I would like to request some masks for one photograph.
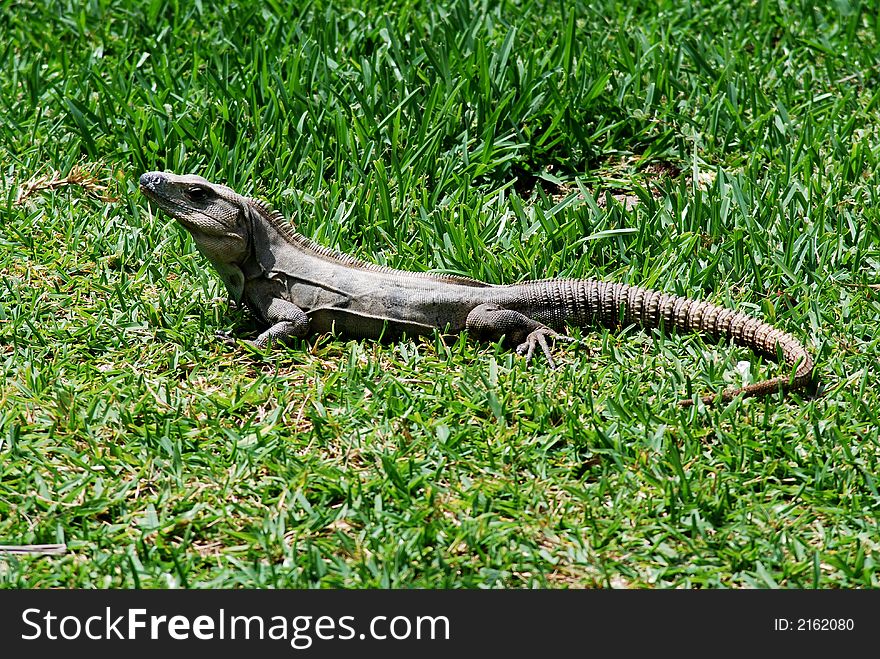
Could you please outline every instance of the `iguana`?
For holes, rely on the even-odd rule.
[[[780,353],[790,373],[720,393],[723,401],[737,396],[760,395],[803,387],[812,380],[813,360],[804,345],[790,334],[756,318],[713,304],[636,286],[597,280],[549,279],[498,286],[462,276],[404,271],[370,263],[320,245],[299,233],[282,215],[266,204],[195,175],[149,172],[140,176],[141,191],[191,233],[199,250],[209,259],[227,287],[231,299],[244,303],[267,328],[251,343],[258,347],[316,333],[335,331],[352,337],[389,339],[440,332],[456,335],[464,330],[482,340],[507,342],[529,361],[538,346],[554,366],[547,339],[572,340],[559,332],[566,324],[583,327],[597,324],[612,328],[636,324],[642,327],[702,333],[716,340],[726,339],[775,359]],[[712,402],[714,396],[704,396],[704,402]],[[693,404],[689,398],[679,404]]]

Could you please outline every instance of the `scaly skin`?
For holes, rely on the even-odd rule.
[[[259,200],[242,196],[226,186],[213,184],[199,176],[152,172],[141,175],[140,186],[144,194],[191,232],[201,252],[210,260],[226,285],[232,299],[244,302],[268,327],[252,344],[260,347],[316,332],[337,331],[351,336],[390,339],[439,331],[453,335],[465,330],[481,339],[493,341],[503,339],[529,360],[538,346],[553,366],[547,339],[572,340],[560,332],[567,324],[583,327],[599,324],[611,328],[633,324],[646,328],[701,333],[715,340],[728,340],[774,359],[780,353],[791,374],[720,392],[721,400],[801,389],[812,381],[813,361],[805,346],[792,335],[754,317],[709,303],[624,284],[590,280],[551,279],[511,285],[493,285],[469,278],[398,270],[371,264],[317,244],[296,232],[290,223]],[[708,404],[716,399],[710,395],[701,399]],[[692,405],[692,399],[679,401],[682,406]]]

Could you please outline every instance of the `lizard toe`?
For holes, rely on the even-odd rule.
[[[569,342],[574,342],[573,338],[559,333],[546,326],[542,326],[530,332],[527,336],[525,341],[516,347],[516,353],[524,357],[527,363],[531,361],[534,355],[536,346],[540,347],[551,369],[556,369],[556,364],[552,356],[552,352],[547,342],[547,337],[556,340],[563,340]]]
[[[235,338],[229,332],[221,330],[215,331],[215,338],[223,343],[227,345],[235,346],[237,342]]]

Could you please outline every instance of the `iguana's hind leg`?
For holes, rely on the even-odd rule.
[[[546,337],[570,342],[575,340],[557,332],[543,324],[517,311],[503,308],[495,304],[487,303],[475,307],[468,315],[465,328],[481,340],[496,341],[504,337],[508,343],[515,346],[517,354],[524,356],[527,362],[532,360],[536,346],[540,347],[551,368],[556,368]]]

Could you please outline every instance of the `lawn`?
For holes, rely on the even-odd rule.
[[[880,393],[880,15],[875,2],[604,0],[596,2],[256,2],[0,1],[0,544],[65,543],[66,553],[52,556],[0,555],[0,587],[686,587],[879,587],[880,583]],[[156,169],[197,173],[273,203],[309,237],[367,260],[408,269],[457,273],[500,284],[547,277],[603,278],[705,299],[766,318],[805,342],[818,362],[816,390],[682,410],[677,399],[784,373],[784,367],[730,344],[628,328],[572,330],[577,347],[557,346],[557,368],[526,362],[499,345],[434,337],[383,344],[323,335],[261,353],[217,340],[220,330],[251,338],[260,329],[244,311],[229,306],[219,279],[181,226],[149,205],[136,186],[139,174]]]

